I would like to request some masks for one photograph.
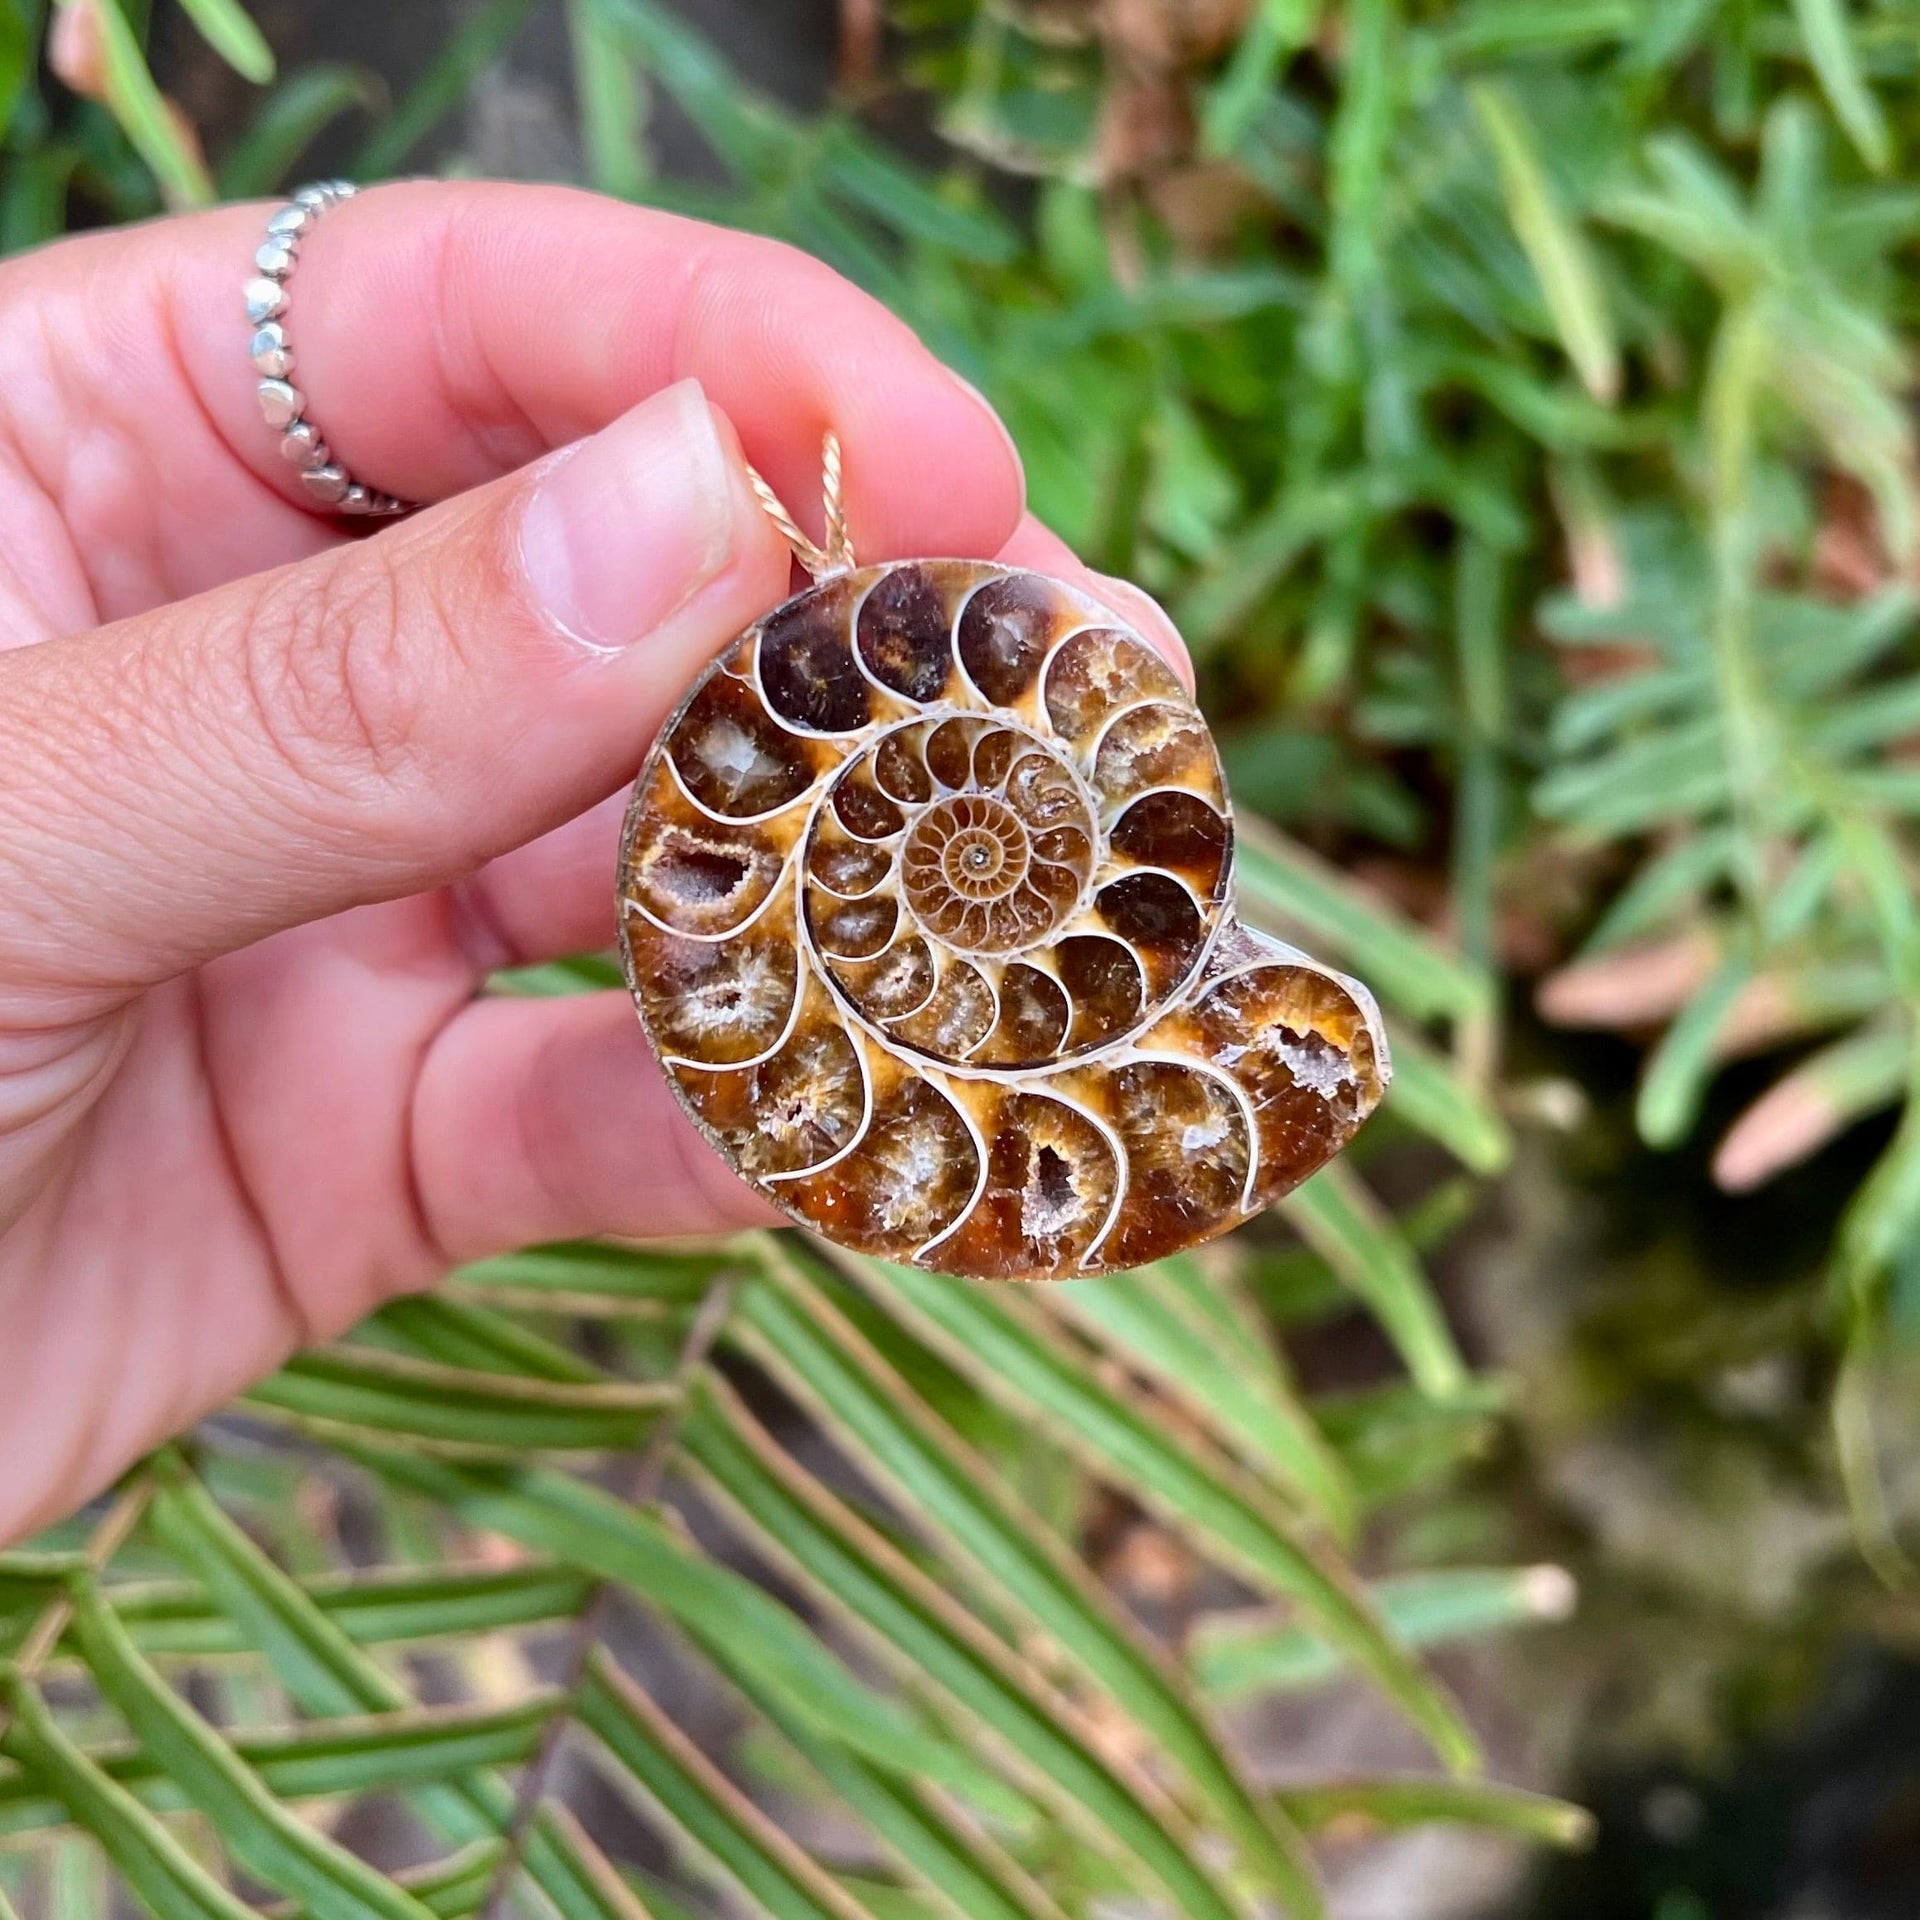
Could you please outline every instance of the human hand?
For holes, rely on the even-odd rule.
[[[1023,513],[1018,459],[988,407],[866,296],[790,249],[560,189],[414,184],[385,188],[338,207],[306,239],[292,297],[299,381],[340,460],[369,485],[437,505],[366,540],[309,510],[257,411],[238,299],[263,212],[243,207],[70,241],[0,267],[0,1369],[0,1545],[73,1508],[145,1451],[284,1359],[461,1261],[541,1239],[718,1231],[772,1217],[699,1138],[666,1089],[623,994],[552,1000],[479,997],[489,972],[612,943],[614,849],[622,796],[661,721],[700,664],[788,591],[789,556],[747,487],[741,448],[796,507],[816,496],[823,430],[844,442],[851,528],[863,558],[993,554],[1078,579],[1181,661],[1177,640],[1142,595],[1086,572]]]

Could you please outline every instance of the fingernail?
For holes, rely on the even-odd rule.
[[[554,624],[579,643],[597,651],[615,652],[647,637],[728,566],[736,547],[735,493],[712,412],[698,381],[689,379],[659,393],[555,459],[539,477],[521,516],[518,542],[529,591]]]

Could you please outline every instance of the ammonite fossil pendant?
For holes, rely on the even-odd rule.
[[[619,898],[626,969],[646,1031],[684,1105],[732,1167],[803,1225],[849,1249],[956,1274],[1026,1280],[1073,1278],[1133,1267],[1217,1236],[1286,1193],[1341,1149],[1378,1103],[1390,1074],[1384,1034],[1366,989],[1235,919],[1232,815],[1217,752],[1203,717],[1158,653],[1094,600],[1056,579],[973,560],[920,560],[853,569],[802,546],[821,578],[743,633],[699,678],[656,743],[636,785],[622,845]]]

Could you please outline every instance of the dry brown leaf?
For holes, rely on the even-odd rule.
[[[47,41],[47,65],[63,85],[81,97],[97,101],[104,100],[108,86],[105,31],[100,12],[101,0],[66,0],[54,13]]]
[[[1768,1090],[1739,1117],[1723,1139],[1711,1163],[1714,1180],[1725,1192],[1744,1193],[1755,1189],[1818,1152],[1849,1125],[1853,1116],[1843,1113],[1812,1079],[1791,1073]]]
[[[1103,92],[1095,148],[1098,176],[1107,185],[1144,179],[1182,164],[1192,151],[1196,127],[1184,88],[1176,80],[1115,73]]]
[[[1147,185],[1149,201],[1173,237],[1183,262],[1203,261],[1227,254],[1249,220],[1263,214],[1268,206],[1264,196],[1240,168],[1226,163],[1176,166]]]
[[[884,25],[880,0],[839,0],[838,79],[842,88],[855,93],[863,92],[873,84],[878,69]]]
[[[1821,517],[1815,540],[1811,569],[1814,586],[1843,599],[1860,598],[1881,588],[1893,571],[1879,533],[1877,512],[1868,491],[1848,476],[1828,475],[1822,492]]]
[[[1162,70],[1199,66],[1218,58],[1236,44],[1252,15],[1257,0],[1105,0],[1102,25],[1109,48],[1136,65]]]
[[[1660,1026],[1677,1014],[1712,975],[1721,958],[1717,941],[1702,929],[1575,963],[1547,977],[1537,990],[1536,1005],[1541,1017],[1554,1026],[1615,1031]]]

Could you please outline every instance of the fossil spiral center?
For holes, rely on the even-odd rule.
[[[1009,731],[994,729],[973,742],[975,780],[983,771],[998,778],[932,800],[911,819],[899,848],[899,883],[904,906],[919,927],[950,950],[987,956],[1012,955],[1049,938],[1077,902],[1095,849],[1092,826],[1065,770],[1046,754],[1022,751],[1024,743]]]
[[[1002,801],[983,795],[963,795],[930,807],[909,833],[902,854],[903,885],[909,904],[923,921],[939,913],[951,895],[979,903],[1001,900],[1014,893],[1026,876],[1032,858],[1028,832],[1018,816]]]
[[[852,753],[816,809],[806,840],[802,904],[827,984],[878,1039],[931,1060],[990,1069],[1043,1064],[1073,1046],[1075,1006],[1098,1007],[1102,1033],[1137,1018],[1142,1008],[1139,968],[1116,941],[1055,951],[1086,908],[1104,847],[1093,796],[1058,742],[998,714],[966,712],[899,725]]]

